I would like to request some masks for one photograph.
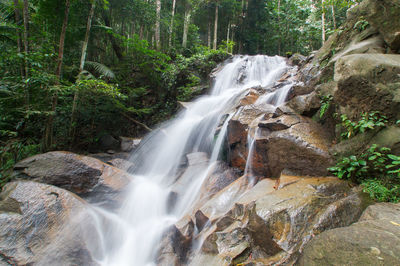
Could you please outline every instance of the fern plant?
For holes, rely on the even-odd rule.
[[[327,111],[328,111],[331,105],[332,99],[333,101],[333,96],[329,94],[330,95],[324,96],[322,96],[321,99],[320,118],[322,119]]]
[[[101,76],[103,76],[109,79],[114,79],[115,77],[115,75],[113,71],[105,65],[97,62],[90,61],[86,61],[85,64],[85,66]]]

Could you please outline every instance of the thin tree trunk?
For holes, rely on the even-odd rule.
[[[170,49],[172,45],[173,30],[174,22],[175,10],[176,4],[176,0],[173,0],[173,4],[171,18],[169,33],[170,33],[169,36],[169,41],[168,43]]]
[[[215,12],[214,30],[214,36],[213,49],[216,50],[217,48],[217,41],[218,25],[218,1],[216,1]]]
[[[85,60],[86,62],[87,50],[88,44],[90,35],[91,27],[95,9],[96,3],[96,1],[93,1],[89,14],[87,22],[86,32],[85,35],[85,39],[82,48],[81,56],[80,65],[79,71],[82,72],[84,68]]]
[[[68,23],[68,19],[70,6],[70,0],[66,0],[65,5],[65,10],[63,23],[61,32],[60,37],[59,50],[56,71],[57,85],[61,84],[60,83],[62,66],[63,60],[66,31]],[[53,142],[53,137],[54,119],[56,115],[56,110],[58,99],[58,95],[55,91],[52,98],[52,107],[51,109],[52,113],[49,117],[45,133],[44,146],[44,150],[49,150]]]
[[[281,55],[281,37],[280,22],[280,14],[281,0],[278,0],[278,29],[279,33],[278,44],[278,55]]]
[[[337,27],[335,13],[335,9],[333,4],[331,5],[332,15],[334,28],[336,31]]]
[[[208,26],[208,30],[207,43],[208,48],[211,48],[211,23],[209,20]]]
[[[230,36],[230,32],[231,24],[229,20],[228,24],[227,35],[226,45],[227,43],[227,53],[229,53],[229,46]]]
[[[132,118],[128,115],[122,112],[119,113],[129,120],[137,124],[138,125],[139,125],[145,129],[150,132],[153,130],[144,124]]]
[[[29,52],[29,20],[30,22],[29,13],[29,2],[28,0],[24,0],[23,14],[24,26],[24,48],[25,56],[27,56]],[[28,78],[29,74],[28,72],[29,68],[28,69],[28,64],[25,60],[25,78]]]
[[[23,14],[24,28],[24,49],[25,57],[28,56],[30,48],[29,47],[29,24],[30,20],[29,9],[29,2],[28,0],[24,0]],[[28,84],[29,83],[25,82],[25,98],[26,110],[28,111],[30,108],[30,97]],[[29,65],[28,61],[24,58],[24,75],[26,80],[28,80],[29,74]]]
[[[14,0],[14,5],[15,21],[16,25],[19,25],[21,17],[20,14],[19,4],[19,0]],[[18,28],[16,31],[17,35],[17,45],[18,53],[22,53],[23,49],[22,48],[22,37],[21,33]],[[25,63],[24,61],[24,66],[20,65],[20,70],[21,78],[23,79],[25,76],[24,69]]]
[[[187,40],[189,27],[191,15],[191,7],[187,2],[185,10],[184,27],[183,32],[182,47],[185,48],[187,47]]]
[[[322,19],[321,17],[322,23],[322,45],[324,44],[326,40],[325,25],[325,15],[324,0],[322,0]]]
[[[118,40],[116,40],[112,33],[109,33],[108,35],[111,43],[112,45],[113,51],[114,49],[115,54],[119,60],[122,60],[124,56],[121,48],[118,42]],[[107,27],[111,27],[111,23],[109,18],[107,14],[104,11],[103,14],[102,14],[104,22]]]
[[[161,49],[160,34],[160,29],[161,11],[161,0],[156,0],[156,17],[155,34],[155,46],[157,50],[159,50]]]
[[[87,25],[86,29],[85,38],[82,46],[81,59],[80,64],[79,73],[82,73],[85,64],[89,39],[91,28],[93,18],[96,4],[96,1],[92,1],[91,7],[87,21]],[[77,104],[79,100],[79,92],[75,91],[72,109],[71,113],[70,134],[71,140],[75,139],[74,138],[75,128],[74,124],[76,119],[76,112]]]

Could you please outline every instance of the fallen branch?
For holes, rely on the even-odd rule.
[[[121,113],[124,117],[138,125],[139,125],[145,129],[150,132],[154,131],[153,130],[144,124],[132,118],[126,114],[121,112]]]

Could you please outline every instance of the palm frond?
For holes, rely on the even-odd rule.
[[[103,64],[96,62],[90,61],[86,61],[85,64],[86,67],[95,71],[96,73],[106,77],[110,79],[114,79],[115,77],[115,75],[113,71],[109,68]]]

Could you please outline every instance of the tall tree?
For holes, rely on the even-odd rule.
[[[214,23],[214,34],[213,49],[216,50],[217,48],[217,44],[218,24],[218,1],[219,0],[215,1],[215,15],[214,20],[215,18]]]
[[[20,18],[20,13],[19,0],[14,0],[14,7],[15,21],[16,25],[19,25],[21,17]],[[19,29],[16,30],[17,34],[17,45],[18,53],[22,53],[22,37],[21,33]],[[25,75],[24,72],[24,67],[21,66],[20,73],[21,71],[21,76],[23,79]]]
[[[187,40],[189,28],[191,17],[192,7],[190,1],[186,1],[185,6],[184,24],[183,33],[182,43],[182,47],[185,48],[187,47]]]
[[[160,34],[160,30],[161,12],[161,0],[156,0],[156,16],[155,33],[155,46],[157,50],[160,50],[161,48]]]
[[[66,31],[68,23],[69,12],[70,8],[70,0],[66,0],[65,5],[64,19],[63,22],[60,36],[59,47],[56,72],[57,85],[61,84],[60,83],[62,66],[64,54],[64,50]],[[57,91],[55,91],[52,97],[52,105],[51,110],[52,112],[49,117],[46,127],[44,139],[44,149],[49,150],[53,143],[53,135],[54,119],[56,115],[56,111],[58,99]]]
[[[169,31],[169,41],[168,43],[170,49],[172,45],[172,43],[173,33],[175,12],[176,4],[176,0],[173,0],[172,10],[170,26]]]
[[[29,23],[30,19],[29,14],[29,2],[28,0],[24,0],[23,14],[24,26],[24,49],[25,55],[26,57],[29,53]],[[25,77],[27,78],[29,74],[28,71],[29,69],[28,64],[25,59]]]
[[[325,11],[324,0],[321,0],[322,6],[321,25],[322,23],[322,46],[325,43],[326,39],[325,22]]]
[[[93,18],[96,4],[96,0],[92,0],[91,6],[88,17],[87,22],[85,37],[82,47],[81,58],[80,62],[79,73],[81,74],[84,69],[85,62],[86,60],[87,50],[89,39],[91,28]],[[74,138],[74,125],[76,113],[76,110],[79,98],[79,92],[75,90],[71,116],[70,135],[72,141]]]

